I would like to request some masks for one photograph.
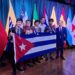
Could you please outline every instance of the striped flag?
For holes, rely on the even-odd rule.
[[[34,21],[37,20],[38,20],[38,15],[36,7],[36,4],[34,4],[33,16],[33,27],[34,25]]]
[[[14,26],[16,23],[16,19],[13,8],[10,0],[9,1],[9,9],[7,21],[6,26],[6,32],[8,36],[9,26],[9,17],[11,17],[11,19]]]
[[[32,34],[28,35],[21,35],[21,37],[19,36],[16,37],[15,35],[15,39],[16,39],[18,40],[15,40],[14,45],[15,58],[15,60],[17,60],[16,57],[18,58],[18,55],[20,57],[21,55],[21,58],[17,61],[21,61],[32,58],[45,54],[51,51],[55,51],[56,49],[56,34],[44,33],[39,33],[39,35]],[[27,50],[26,46],[29,46]],[[18,52],[18,54],[16,50],[20,51]],[[17,49],[15,49],[16,48],[17,46]],[[19,45],[16,45],[17,44]]]
[[[48,22],[48,17],[46,11],[46,6],[44,6],[44,9],[43,16],[45,19],[45,24],[48,25],[49,25]]]
[[[21,15],[20,13],[22,20],[23,18],[23,22],[24,24],[27,19],[28,21],[28,18],[27,11],[25,11],[23,10],[25,9],[21,10]]]
[[[55,10],[55,7],[53,6],[51,17],[53,20],[54,18],[54,25],[58,26],[57,25],[57,22]]]
[[[11,17],[9,17],[9,28],[10,30],[13,26],[13,24],[11,18]]]
[[[64,12],[64,8],[62,8],[62,12],[61,15],[60,20],[63,21],[63,26],[65,27],[66,26],[65,17]]]
[[[71,46],[72,44],[72,13],[70,8],[69,11],[68,15],[66,29],[67,27],[67,40],[69,45]]]

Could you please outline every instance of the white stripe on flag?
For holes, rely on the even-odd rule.
[[[14,58],[16,64],[16,50],[15,39],[15,34],[13,33],[12,32],[14,44]]]
[[[56,39],[56,35],[54,35],[50,36],[52,35],[48,36],[37,37],[26,39],[27,40],[31,42],[31,43],[44,41],[52,40]]]
[[[56,48],[56,43],[52,44],[51,44],[40,46],[31,48],[25,55],[31,54],[34,53],[41,51],[44,51],[49,49]]]

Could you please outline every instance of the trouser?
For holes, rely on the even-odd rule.
[[[59,46],[56,51],[56,56],[58,57],[60,57],[58,56],[63,57],[63,52],[64,48],[62,47],[60,48]]]
[[[47,59],[47,61],[49,56],[50,59],[53,58],[52,55],[53,52],[50,52],[44,55],[45,59]]]
[[[7,46],[6,53],[8,59],[12,67],[13,73],[13,75],[16,75],[16,66],[14,58],[14,50],[13,43],[11,43],[9,42]]]

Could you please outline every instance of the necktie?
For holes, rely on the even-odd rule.
[[[20,28],[17,29],[17,34],[21,35],[20,34]]]

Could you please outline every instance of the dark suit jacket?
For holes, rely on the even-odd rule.
[[[9,52],[9,57],[10,55],[12,59],[13,56],[14,54],[13,47],[14,49],[13,44],[12,40],[13,42],[13,38],[14,37],[10,36],[10,32],[15,33],[16,33],[16,27],[12,27],[14,28],[9,29],[8,36],[8,41],[6,51]],[[21,30],[21,34],[23,34],[23,30],[21,28],[20,32]]]
[[[10,36],[10,32],[18,34],[16,32],[16,27],[12,27],[14,28],[9,29],[8,36],[8,40],[11,41],[12,40],[12,36]],[[23,29],[20,29],[20,34],[24,34]]]
[[[66,41],[67,35],[67,31],[65,27],[62,27],[62,30],[60,32],[59,28],[59,26],[56,30],[57,43],[57,47],[62,46],[63,48],[64,44],[64,41]]]

